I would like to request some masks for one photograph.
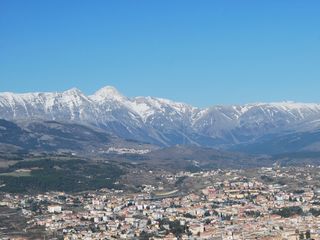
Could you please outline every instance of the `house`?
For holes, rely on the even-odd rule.
[[[63,208],[59,205],[50,205],[52,206],[48,206],[48,212],[51,213],[61,213],[62,209]]]

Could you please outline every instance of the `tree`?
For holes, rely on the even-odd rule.
[[[179,220],[174,220],[176,221],[169,222],[170,229],[173,234],[177,237],[180,237],[184,232],[185,234],[185,226],[183,226],[181,225]]]
[[[306,239],[311,239],[311,231],[309,230],[307,230],[305,235]]]
[[[309,212],[314,216],[317,217],[320,215],[320,210],[319,209],[311,208]]]
[[[206,217],[210,216],[210,212],[208,211],[207,210],[204,214],[205,218]]]
[[[274,211],[275,214],[279,215],[284,218],[288,218],[296,214],[298,215],[302,215],[303,213],[303,211],[301,207],[297,206],[292,206],[290,207],[285,207],[278,210]]]
[[[144,231],[142,231],[139,237],[139,240],[147,240],[151,238],[152,236],[146,232]]]

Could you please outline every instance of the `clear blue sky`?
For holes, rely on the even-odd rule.
[[[308,102],[320,102],[320,0],[297,1],[293,0],[232,0],[223,1],[207,0],[95,0],[91,1],[71,0],[38,1],[30,0],[0,0],[0,91],[26,92],[31,91],[61,91],[75,86],[88,95],[105,85],[113,85],[127,96],[150,95],[186,102],[198,106],[265,101],[266,102],[288,100]]]

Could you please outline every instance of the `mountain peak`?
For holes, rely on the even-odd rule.
[[[120,101],[126,98],[114,87],[112,86],[106,86],[100,89],[91,96],[91,98],[98,101],[107,100],[116,100]]]
[[[63,94],[70,95],[78,95],[82,94],[81,90],[79,90],[79,89],[74,87],[74,88],[69,89],[63,92]]]

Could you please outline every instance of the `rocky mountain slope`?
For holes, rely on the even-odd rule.
[[[148,142],[161,146],[171,146],[177,144],[192,144],[202,146],[216,147],[228,149],[237,146],[239,151],[243,145],[246,150],[255,144],[272,141],[273,137],[279,139],[280,135],[290,137],[303,134],[303,142],[307,137],[308,133],[313,134],[320,129],[320,104],[295,103],[291,102],[244,104],[246,105],[214,106],[204,109],[160,98],[146,97],[127,98],[112,87],[104,87],[91,96],[87,96],[77,89],[71,89],[61,93],[33,93],[17,94],[5,92],[0,94],[0,118],[15,122],[54,121],[69,123],[75,123],[94,127],[122,138]],[[311,142],[313,149],[318,148],[317,140],[315,136]],[[303,146],[305,150],[309,146]]]
[[[136,141],[123,139],[107,133],[98,128],[82,125],[75,123],[65,123],[54,121],[44,121],[20,122],[19,124],[5,120],[0,120],[0,158],[3,156],[15,155],[19,156],[24,153],[32,153],[43,152],[76,154],[80,156],[100,156],[109,153],[113,154],[126,153],[140,154],[148,152],[156,148],[154,146]]]

